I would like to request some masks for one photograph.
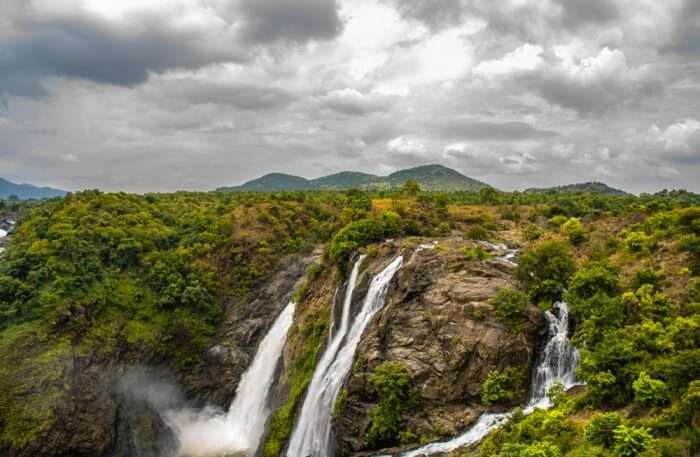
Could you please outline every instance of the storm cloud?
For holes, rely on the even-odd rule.
[[[695,0],[646,1],[481,0],[161,0],[116,2],[109,0],[11,0],[0,2],[0,177],[72,189],[94,188],[136,191],[206,190],[239,183],[274,170],[314,177],[349,169],[384,174],[396,168],[438,162],[507,190],[597,180],[631,191],[648,191],[679,186],[700,192],[700,7]]]

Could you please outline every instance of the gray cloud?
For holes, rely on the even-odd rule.
[[[559,0],[557,2],[562,9],[562,20],[564,25],[574,29],[587,24],[603,24],[613,21],[619,17],[620,12],[614,1],[608,0],[591,0],[581,1]]]
[[[100,18],[79,12],[72,15],[49,17],[22,17],[17,20],[18,30],[0,41],[0,92],[29,96],[39,96],[47,94],[44,83],[46,77],[58,77],[79,79],[121,86],[132,86],[145,82],[151,72],[160,73],[170,69],[192,69],[219,61],[244,60],[244,54],[234,47],[209,42],[204,31],[198,28],[175,27],[156,15],[141,15],[129,18],[128,26],[113,23]]]
[[[425,23],[430,26],[436,28],[447,25],[452,25],[459,23],[466,8],[463,0],[385,0],[395,5],[398,10],[403,16],[418,20]]]
[[[454,119],[443,123],[438,126],[438,131],[440,135],[447,139],[460,140],[483,141],[514,141],[549,138],[559,135],[555,131],[541,130],[523,122],[501,122],[483,121],[464,119]]]
[[[581,80],[556,72],[539,72],[521,79],[526,85],[532,88],[549,102],[559,106],[572,109],[584,116],[597,115],[613,109],[618,109],[623,105],[630,103],[634,105],[642,102],[645,98],[659,95],[663,90],[663,86],[659,81],[652,78],[643,77],[638,79],[626,78],[624,74],[617,74],[605,77],[592,81]]]
[[[389,107],[387,98],[383,97],[366,95],[356,90],[350,89],[342,89],[329,92],[320,98],[322,106],[339,113],[355,116],[361,116],[376,112],[387,111]]]
[[[257,43],[271,43],[281,41],[286,41],[302,43],[312,40],[327,40],[335,37],[342,31],[342,23],[338,14],[338,6],[335,0],[241,0],[240,9],[245,18],[245,23],[243,29],[243,35],[246,40]]]
[[[0,1],[0,93],[0,176],[70,189],[99,187],[108,190],[154,191],[201,189],[236,184],[275,169],[311,177],[349,169],[385,174],[399,167],[439,162],[506,190],[596,180],[632,191],[653,191],[661,187],[685,187],[699,191],[700,158],[700,60],[693,47],[697,36],[697,1],[679,0],[669,7],[612,0],[571,1],[559,0],[327,0],[209,0],[155,1],[132,8],[121,2]]]
[[[283,107],[294,101],[297,96],[285,90],[279,88],[226,82],[222,81],[200,80],[193,78],[184,78],[179,80],[167,81],[158,93],[169,98],[180,98],[181,103],[195,105],[209,104],[222,105],[229,105],[242,110],[256,111]]]
[[[663,51],[692,54],[700,54],[700,3],[696,0],[684,0],[676,16],[671,42],[661,47]]]
[[[460,23],[465,16],[484,19],[490,29],[497,32],[527,38],[538,36],[545,27],[548,31],[559,30],[576,30],[581,27],[592,24],[605,24],[613,21],[619,17],[620,11],[613,0],[589,0],[585,1],[553,0],[549,3],[537,2],[511,2],[506,0],[498,2],[487,0],[385,0],[396,6],[397,10],[405,17],[420,21],[433,28],[450,26]]]

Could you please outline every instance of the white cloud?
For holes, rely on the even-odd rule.
[[[422,143],[416,140],[410,139],[406,137],[402,136],[390,140],[387,144],[388,149],[393,152],[397,152],[403,154],[413,154],[422,155],[427,152],[427,147]]]
[[[506,76],[515,73],[533,71],[544,63],[542,56],[544,50],[542,46],[526,43],[498,59],[483,61],[474,68],[474,74],[487,77]]]

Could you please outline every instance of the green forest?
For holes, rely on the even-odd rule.
[[[18,220],[0,260],[0,449],[22,449],[62,419],[55,406],[67,393],[66,360],[84,360],[93,365],[114,363],[166,365],[183,379],[206,370],[206,352],[226,319],[226,303],[249,299],[256,287],[278,269],[284,258],[322,248],[321,269],[314,274],[347,277],[353,256],[360,251],[370,254],[385,239],[437,239],[453,237],[506,243],[521,250],[515,275],[519,288],[501,291],[492,303],[498,320],[519,333],[529,303],[547,311],[556,300],[566,300],[571,309],[572,340],[582,356],[577,375],[586,386],[567,392],[554,388],[549,393],[554,407],[527,415],[516,410],[513,419],[474,448],[459,451],[456,455],[490,457],[686,457],[700,454],[700,196],[681,190],[635,196],[553,192],[501,192],[487,187],[478,192],[425,192],[412,182],[389,191],[212,192],[137,195],[90,190],[39,202],[1,202],[0,214]],[[380,398],[369,441],[380,445],[414,439],[401,431],[401,414],[409,414],[415,403],[404,367],[386,365],[369,379]],[[510,404],[523,396],[523,373],[508,369],[488,374],[481,397],[484,405]],[[273,418],[273,435],[266,443],[267,454],[278,453],[297,404],[290,403]],[[328,311],[307,322],[308,357],[316,357],[327,330]],[[299,363],[299,396],[315,362]],[[488,254],[473,249],[458,253],[473,262],[487,261]],[[312,294],[313,274],[295,296],[299,301]]]

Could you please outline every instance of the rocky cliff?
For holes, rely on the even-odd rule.
[[[534,359],[542,315],[534,306],[528,309],[525,324],[515,329],[495,319],[490,301],[499,289],[518,287],[512,276],[514,265],[497,258],[497,252],[485,253],[485,260],[474,260],[467,252],[482,247],[476,243],[458,238],[441,239],[437,244],[419,246],[429,240],[397,240],[370,247],[353,298],[352,310],[358,310],[372,277],[399,254],[407,260],[393,282],[384,308],[365,332],[357,352],[353,370],[335,410],[336,455],[363,455],[373,448],[365,439],[372,422],[372,411],[379,399],[367,380],[373,370],[383,362],[394,362],[407,369],[416,398],[416,406],[404,416],[406,446],[416,445],[418,441],[456,434],[469,426],[487,407],[481,404],[482,385],[488,373],[496,369],[512,366],[528,374]],[[322,350],[326,339],[331,307],[337,312],[344,293],[344,284],[337,288],[336,275],[321,276],[298,308],[297,327],[287,346],[279,401],[285,422],[273,422],[272,439],[268,438],[267,456],[279,455],[284,449],[284,440],[291,429],[292,420],[303,399],[302,389],[310,378],[314,362]],[[509,404],[494,405],[491,409],[507,408]],[[311,321],[321,326],[312,331]]]
[[[515,330],[495,319],[490,301],[499,289],[516,287],[510,263],[497,259],[472,261],[467,259],[463,250],[473,248],[474,243],[449,238],[429,249],[422,249],[412,255],[397,276],[394,288],[384,309],[365,334],[359,348],[354,370],[347,384],[347,396],[336,416],[338,455],[348,455],[368,449],[366,435],[372,420],[370,413],[377,402],[376,395],[367,383],[371,371],[384,361],[395,362],[407,368],[411,378],[418,406],[405,417],[405,430],[418,439],[432,439],[456,434],[469,426],[485,408],[481,403],[482,384],[490,371],[507,367],[515,367],[528,372],[533,362],[541,320],[539,310],[530,308],[526,325]]]
[[[106,356],[96,350],[94,355],[76,357],[68,351],[51,370],[54,376],[37,384],[30,373],[24,374],[27,389],[46,389],[52,392],[53,403],[47,417],[50,422],[41,434],[22,446],[0,448],[0,455],[11,457],[109,457],[113,456],[148,457],[172,456],[177,446],[177,440],[160,415],[169,408],[214,406],[226,409],[232,400],[241,375],[252,359],[258,344],[303,278],[308,267],[318,260],[318,251],[310,255],[290,257],[284,260],[277,272],[253,291],[251,300],[239,300],[226,303],[226,318],[213,346],[207,352],[203,369],[189,371],[170,365],[165,361],[151,358],[148,354],[117,353]],[[18,348],[17,356],[31,356],[33,348]],[[28,405],[32,407],[46,409],[48,405]]]

